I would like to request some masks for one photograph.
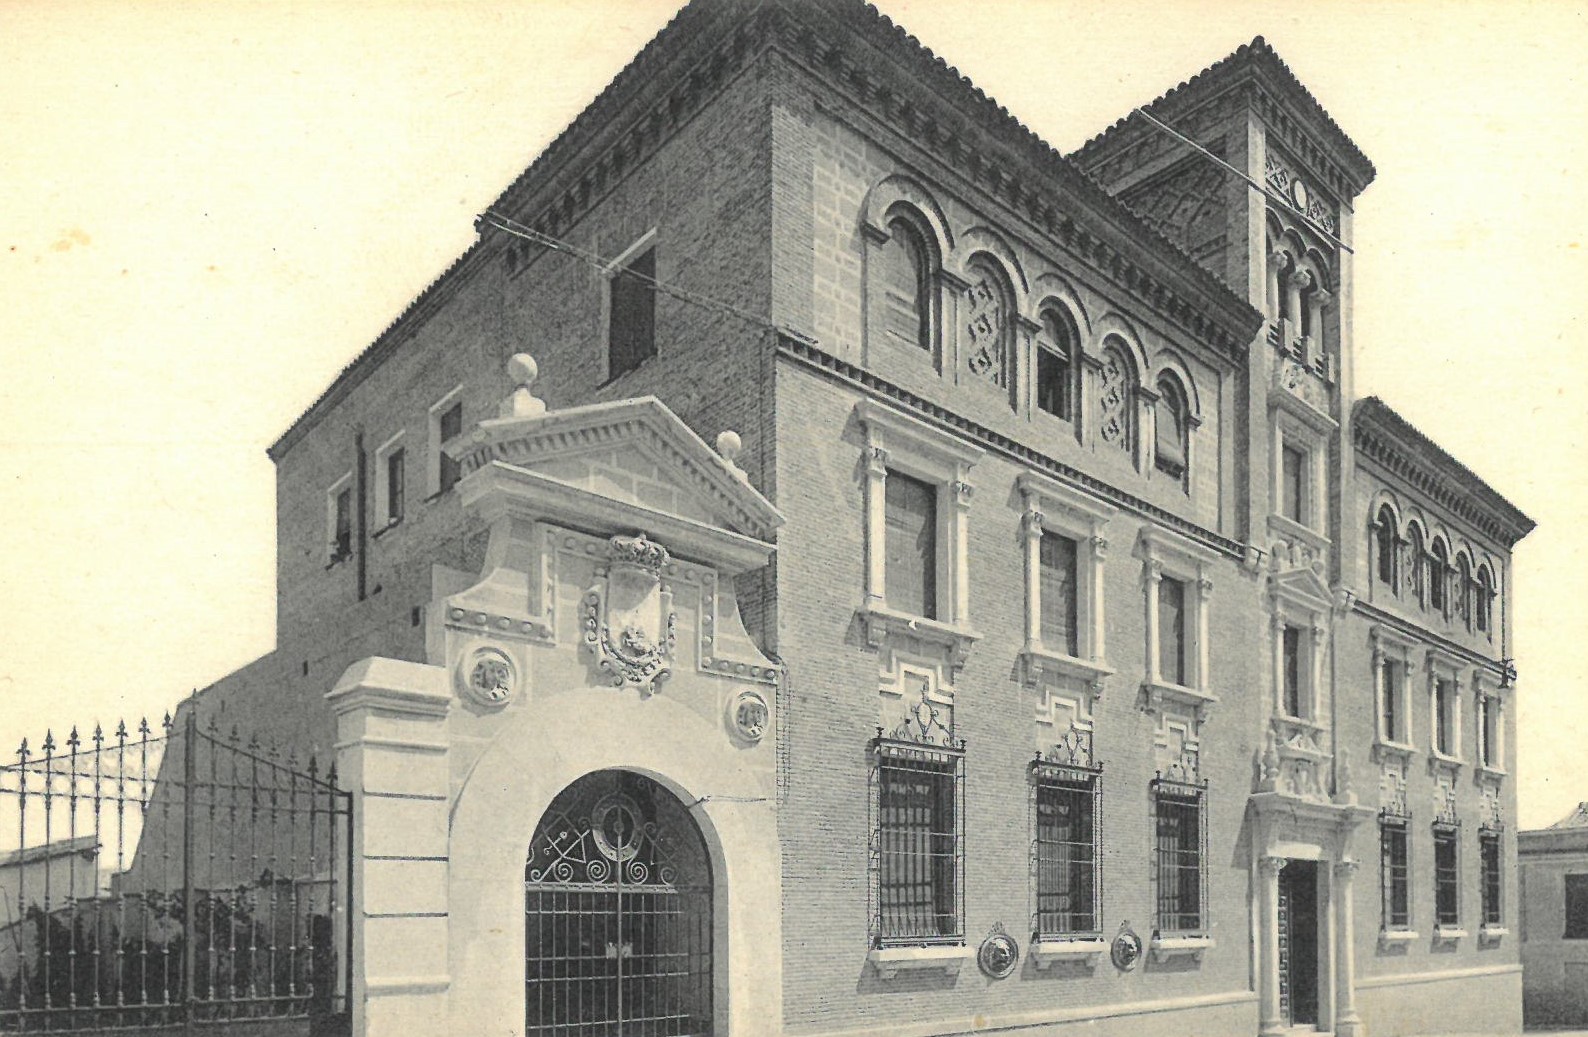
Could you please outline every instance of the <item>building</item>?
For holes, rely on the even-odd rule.
[[[1519,898],[1524,1020],[1531,1026],[1588,1026],[1588,803],[1581,803],[1570,815],[1545,829],[1518,832]]]
[[[356,801],[354,1024],[357,1032],[937,1035],[992,1028],[1061,1032],[1514,1032],[1520,1024],[1514,817],[1510,552],[1533,523],[1379,400],[1356,397],[1352,360],[1352,211],[1375,169],[1265,42],[1258,38],[1065,157],[873,9],[852,0],[695,0],[481,216],[478,238],[270,448],[278,473],[278,650],[204,692],[203,706],[297,744],[337,748]]]

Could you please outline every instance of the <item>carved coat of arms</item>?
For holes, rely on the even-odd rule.
[[[597,663],[617,687],[636,686],[653,692],[670,674],[670,665],[676,644],[676,615],[672,607],[672,594],[661,579],[670,558],[667,551],[641,534],[632,537],[616,536],[609,541],[609,561],[604,578],[585,594],[585,640]]]

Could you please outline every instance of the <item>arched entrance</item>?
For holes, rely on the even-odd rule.
[[[601,770],[582,777],[556,796],[537,826],[525,867],[526,1037],[709,1037],[712,1031],[712,877],[704,839],[687,809],[669,790],[643,775],[623,770]]]

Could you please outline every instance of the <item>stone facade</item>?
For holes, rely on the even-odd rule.
[[[526,973],[518,924],[551,887],[525,872],[560,804],[590,775],[629,774],[589,818],[688,816],[709,860],[709,943],[689,1033],[939,1035],[982,1029],[1274,1033],[1294,1023],[1346,1035],[1518,1027],[1514,814],[1509,551],[1532,523],[1378,401],[1355,399],[1351,358],[1351,215],[1374,169],[1260,39],[1063,158],[864,4],[693,2],[481,218],[479,239],[278,441],[280,647],[203,694],[208,705],[285,738],[338,750],[358,799],[354,1015],[360,1035],[443,1028],[524,1034]],[[953,781],[938,801],[930,937],[893,931],[887,759]],[[1048,769],[1086,779],[1094,851],[1084,925],[1045,921],[1038,817]],[[654,356],[614,377],[607,343],[615,259],[655,248]],[[924,486],[925,591],[903,607],[890,493]],[[1073,545],[1071,640],[1045,626],[1042,553],[1053,534]],[[1409,918],[1386,918],[1380,828],[1406,828]],[[1167,871],[1164,796],[1196,804],[1187,872]],[[1434,866],[1434,822],[1456,829],[1456,882]],[[901,335],[898,257],[909,240],[918,270]],[[340,488],[357,504],[346,552],[333,545]],[[391,522],[389,458],[401,449],[406,490]],[[1498,839],[1499,876],[1485,895],[1483,839]],[[640,950],[618,937],[593,957],[621,964]],[[462,431],[442,448],[443,414],[460,401]],[[1387,659],[1402,669],[1391,706],[1379,679]],[[1185,147],[1164,124],[1210,148],[1228,168]]]

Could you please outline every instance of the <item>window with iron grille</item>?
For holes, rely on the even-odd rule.
[[[1152,786],[1156,826],[1156,929],[1161,933],[1199,933],[1206,928],[1206,870],[1205,785],[1156,779]]]
[[[1380,820],[1382,900],[1382,925],[1385,930],[1405,930],[1411,927],[1408,857],[1408,829],[1404,818],[1382,816]]]
[[[1501,895],[1502,891],[1501,852],[1501,834],[1494,831],[1480,832],[1479,840],[1482,875],[1482,921],[1485,926],[1499,926],[1503,921]]]
[[[1457,927],[1459,923],[1458,829],[1454,825],[1436,824],[1433,830],[1436,925],[1440,927]]]
[[[881,737],[873,742],[875,772],[874,827],[874,930],[876,947],[963,942],[962,844],[963,840],[962,788],[964,755],[962,746],[935,746]]]
[[[1067,766],[1039,760],[1031,764],[1035,819],[1034,870],[1036,906],[1035,939],[1100,937],[1101,856],[1098,834],[1101,799],[1100,768]]]

